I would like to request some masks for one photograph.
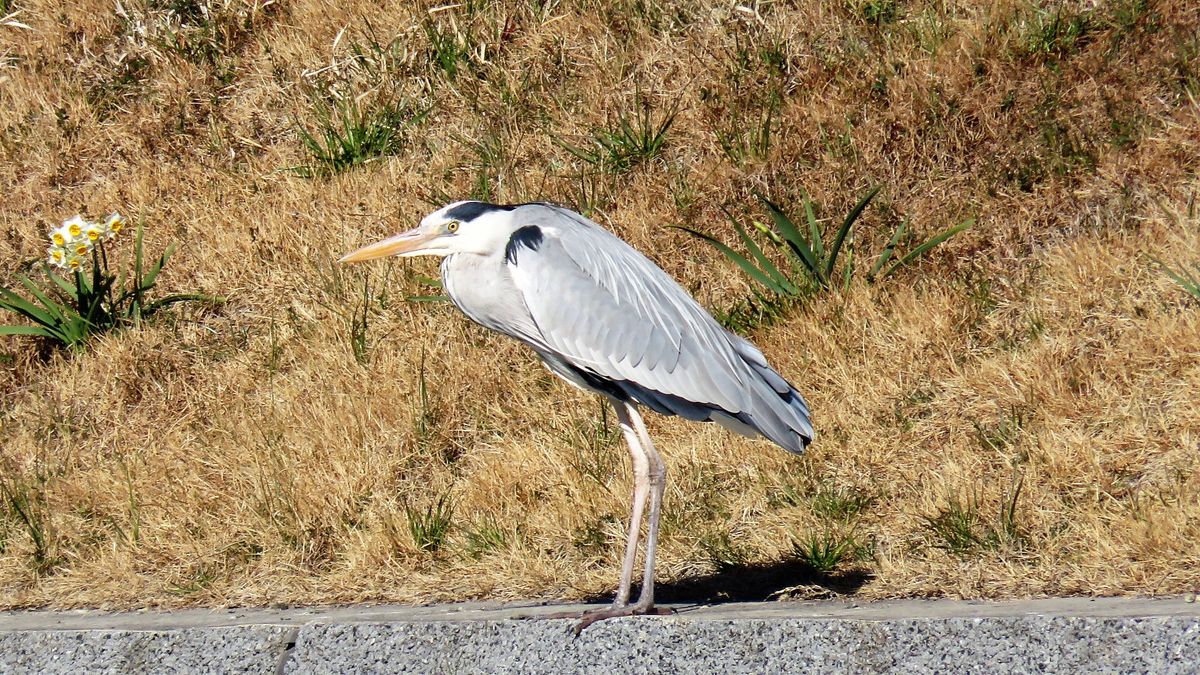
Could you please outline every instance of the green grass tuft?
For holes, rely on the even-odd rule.
[[[419,550],[426,552],[434,552],[440,549],[444,544],[451,528],[453,516],[453,507],[448,494],[443,494],[434,503],[430,504],[423,510],[412,508],[406,505],[405,512],[410,534],[414,543]]]
[[[49,509],[45,502],[45,477],[39,476],[35,486],[14,472],[0,478],[0,492],[8,519],[16,521],[28,534],[33,544],[31,559],[33,570],[40,575],[47,572],[58,564],[55,529],[49,515]]]
[[[598,129],[593,131],[590,139],[584,145],[574,145],[560,138],[555,139],[557,144],[598,171],[617,174],[626,172],[660,154],[666,145],[669,131],[678,114],[678,108],[671,108],[660,116],[655,114],[649,102],[637,91],[634,98],[633,110],[620,113],[617,118],[615,129]]]
[[[826,573],[833,571],[845,561],[859,557],[858,552],[860,547],[852,533],[838,533],[831,530],[826,530],[821,533],[810,533],[798,541],[792,541],[792,552],[795,557],[819,572]]]
[[[749,547],[734,540],[726,530],[717,532],[711,532],[701,536],[699,546],[714,567],[718,570],[729,570],[744,567],[752,560],[753,552]]]
[[[573,424],[561,435],[562,439],[573,451],[573,455],[566,460],[575,471],[602,486],[608,486],[621,469],[623,458],[622,448],[618,448],[621,433],[615,425],[610,424],[609,415],[610,405],[602,400],[598,400],[599,411],[596,416]]]
[[[466,553],[471,557],[477,559],[489,553],[506,549],[514,544],[517,534],[501,526],[491,517],[478,522],[475,527],[466,531]]]
[[[822,486],[811,498],[810,505],[813,513],[826,519],[849,522],[855,519],[877,502],[875,496],[853,488],[837,488]]]
[[[750,256],[743,255],[714,237],[683,226],[674,226],[710,243],[769,293],[768,308],[776,298],[801,298],[815,291],[828,290],[838,287],[848,288],[855,273],[855,262],[851,233],[860,216],[882,187],[876,186],[867,192],[850,211],[832,237],[827,237],[817,216],[814,204],[805,194],[803,201],[805,225],[800,227],[777,205],[761,195],[759,199],[766,208],[774,227],[756,221],[751,228],[745,227],[727,212],[728,218]],[[906,232],[907,220],[900,225],[865,277],[870,284],[885,278],[970,226],[973,221],[969,220],[938,234],[894,260],[897,245]],[[843,249],[847,250],[846,262],[838,267]],[[788,264],[781,267],[775,261],[781,256]],[[774,248],[775,255],[768,254]]]
[[[869,23],[876,25],[881,25],[894,22],[898,17],[899,12],[896,0],[868,0],[859,6],[859,11],[862,17]]]
[[[405,131],[421,121],[427,113],[415,112],[409,107],[394,101],[387,101],[370,108],[363,108],[351,98],[337,103],[330,107],[320,103],[314,107],[315,131],[311,131],[299,121],[295,121],[294,126],[309,157],[307,164],[290,168],[297,174],[307,178],[332,176],[368,162],[399,154],[404,147]]]
[[[1077,51],[1090,37],[1089,35],[1095,28],[1093,17],[1088,12],[1077,12],[1057,4],[1053,9],[1035,9],[1033,16],[1026,25],[1026,37],[1024,41],[1024,48],[1029,55],[1046,55],[1063,56]]]
[[[430,46],[430,59],[450,80],[456,79],[462,68],[470,63],[471,55],[471,47],[468,36],[458,31],[456,27],[445,28],[433,21],[425,21],[422,26]]]
[[[965,498],[951,496],[947,505],[932,516],[925,516],[927,530],[934,538],[934,545],[960,557],[966,557],[984,551],[993,551],[1008,547],[1022,547],[1025,543],[1025,538],[1020,529],[1017,520],[1017,505],[1023,485],[1024,475],[1016,475],[1007,492],[994,522],[990,522],[980,513],[978,496],[973,494]]]

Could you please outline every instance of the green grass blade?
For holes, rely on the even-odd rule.
[[[0,325],[0,335],[13,335],[38,336],[58,339],[59,336],[53,331],[47,328],[35,326]]]
[[[887,263],[894,254],[897,245],[906,230],[909,221],[906,218],[900,225],[894,233],[891,239],[880,255],[867,276],[868,282],[874,282],[879,272]]]
[[[681,230],[706,241],[715,247],[747,274],[773,292],[784,295],[789,293],[746,258],[715,238],[685,226],[677,225],[671,225],[670,227]]]
[[[766,207],[771,218],[790,248],[799,258],[812,277],[822,286],[828,286],[828,282],[816,260],[814,254],[805,238],[781,209],[761,194],[755,194]]]
[[[139,322],[143,306],[143,289],[144,285],[143,274],[143,254],[144,232],[143,223],[139,220],[136,231],[134,247],[134,268],[132,272],[131,299],[130,306],[125,313],[127,317],[131,316],[135,324]]]
[[[806,218],[809,228],[809,240],[814,257],[814,261],[820,266],[825,259],[824,244],[821,230],[819,222],[816,217],[812,201],[807,193],[803,193],[803,204]]]
[[[164,251],[157,262],[150,267],[142,281],[141,288],[143,291],[151,289],[154,285],[157,277],[175,250],[176,244],[171,244]]]
[[[39,311],[43,308],[37,308],[33,304],[26,301],[27,306],[31,309],[39,316],[46,316],[53,317],[49,320],[44,320],[38,319],[38,323],[42,323],[46,325],[53,325],[62,321],[65,319],[65,308],[55,302],[47,296],[31,281],[27,278],[21,276],[20,281],[33,295],[38,302],[42,304],[44,311]]]
[[[636,149],[644,149],[645,146],[643,142],[645,135],[634,129],[628,118],[622,115],[618,121],[620,133],[617,137],[621,139],[625,144],[632,146]]]
[[[789,295],[797,295],[799,291],[767,256],[763,252],[759,246],[740,224],[733,222],[735,229],[750,252],[758,263],[763,272],[774,280],[779,287]]]
[[[729,211],[722,208],[723,212],[738,234],[746,247],[751,253],[764,273],[771,277],[776,283],[781,288],[789,295],[799,295],[799,289],[770,259],[750,234],[734,217]],[[756,223],[756,228],[764,233],[772,243],[781,244],[782,240],[774,231],[769,228]]]
[[[70,340],[63,332],[65,321],[52,315],[36,305],[6,288],[0,286],[0,308],[16,313],[34,322],[38,326],[3,326],[8,331],[4,334],[17,335],[41,335],[57,340],[66,344],[70,344]]]
[[[1178,272],[1165,265],[1162,265],[1166,273],[1171,279],[1188,293],[1200,301],[1200,264],[1196,264],[1196,275],[1192,275],[1188,270],[1186,266],[1182,266]]]
[[[552,141],[557,145],[562,148],[575,157],[589,164],[599,164],[601,159],[597,153],[585,150],[568,142],[560,136],[553,136]]]
[[[882,188],[882,183],[869,190],[867,194],[863,196],[847,216],[839,230],[829,251],[829,256],[827,260],[826,276],[832,278],[836,260],[847,236],[854,224],[865,209]]]
[[[85,312],[81,312],[82,318],[92,326],[109,328],[113,325],[109,319],[109,315],[103,306],[103,302],[104,298],[102,294],[96,294],[91,297]]]
[[[136,231],[134,246],[134,252],[135,256],[134,263],[133,276],[134,288],[138,288],[142,285],[143,265],[143,251],[144,231],[142,223],[139,221]]]
[[[843,292],[847,292],[849,290],[855,267],[854,249],[850,249],[848,253],[848,260],[843,269]]]
[[[0,308],[6,309],[18,315],[22,316],[40,326],[51,328],[56,327],[60,323],[44,315],[39,315],[24,308],[17,308],[10,305],[0,305]]]
[[[194,293],[188,293],[186,294],[171,294],[155,301],[147,305],[142,312],[142,316],[148,316],[169,305],[181,302],[202,302],[214,304],[223,304],[227,301],[225,297]]]
[[[652,153],[655,153],[665,145],[665,138],[667,133],[673,124],[679,111],[672,111],[658,129],[651,141],[651,145]]]
[[[21,296],[6,288],[0,286],[0,308],[11,312],[20,314],[38,322],[43,324],[43,321],[35,316],[44,314],[41,309]]]
[[[942,232],[919,246],[908,253],[895,263],[885,272],[880,277],[885,278],[900,268],[957,234],[967,229],[974,224],[974,219],[972,218]]]
[[[77,294],[77,288],[55,273],[46,266],[46,275],[70,298],[75,298]]]

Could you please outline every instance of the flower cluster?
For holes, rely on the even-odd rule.
[[[48,233],[51,244],[48,250],[48,264],[66,270],[79,270],[97,244],[114,238],[125,225],[126,219],[118,213],[113,213],[102,222],[90,222],[77,215],[63,222],[61,226]]]

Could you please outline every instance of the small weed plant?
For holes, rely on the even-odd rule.
[[[469,36],[460,31],[457,26],[452,23],[449,28],[444,28],[431,21],[425,21],[423,28],[430,45],[430,56],[433,63],[451,80],[456,79],[461,69],[471,63],[472,50]]]
[[[24,335],[45,337],[59,346],[81,349],[90,336],[123,327],[139,325],[142,320],[175,303],[194,301],[215,303],[224,302],[221,298],[199,294],[172,294],[156,299],[150,297],[159,276],[175,249],[173,243],[148,267],[144,258],[142,225],[138,224],[134,241],[132,269],[113,274],[110,267],[109,246],[127,224],[126,218],[115,212],[101,222],[90,222],[77,215],[49,233],[50,244],[44,272],[51,285],[43,286],[22,275],[19,279],[29,298],[0,285],[0,309],[22,316],[34,325],[0,325],[0,335]]]
[[[801,540],[791,542],[794,556],[818,572],[825,573],[832,572],[844,561],[860,557],[860,545],[851,533],[841,533],[827,530],[819,534],[811,532]]]
[[[991,551],[1009,547],[1021,548],[1026,542],[1017,521],[1017,505],[1022,490],[1024,475],[1014,475],[1013,480],[1002,501],[994,524],[989,522],[980,512],[978,496],[972,494],[964,499],[952,496],[947,505],[934,515],[925,517],[927,530],[932,535],[934,546],[964,558],[982,551]]]
[[[413,508],[406,506],[405,510],[409,528],[414,544],[420,550],[426,552],[434,552],[442,547],[450,530],[453,517],[453,507],[448,495],[443,494],[435,503],[429,505],[423,510]]]
[[[374,160],[400,153],[404,138],[404,131],[424,118],[425,113],[412,111],[407,107],[393,101],[384,102],[373,108],[362,108],[354,99],[346,99],[331,105],[319,104],[314,109],[316,128],[314,132],[297,120],[294,126],[309,157],[308,163],[290,168],[294,173],[307,178],[329,177]]]
[[[832,238],[827,238],[816,215],[813,203],[806,195],[803,201],[806,222],[804,227],[798,226],[778,205],[758,194],[774,227],[755,221],[749,229],[731,215],[727,215],[750,257],[740,253],[717,238],[686,227],[678,227],[710,243],[749,276],[773,295],[767,302],[802,297],[814,290],[830,290],[840,285],[844,290],[852,282],[855,266],[852,248],[846,249],[856,222],[882,187],[878,185],[866,193],[844,219]],[[896,247],[907,230],[907,220],[899,226],[866,275],[869,284],[885,278],[970,226],[973,221],[968,220],[938,234],[896,259]],[[779,253],[787,263],[781,267],[774,261],[781,256],[768,255],[771,250]],[[838,267],[844,249],[849,251],[846,262]]]
[[[624,173],[660,154],[666,145],[667,135],[677,116],[678,108],[673,108],[660,117],[655,115],[650,104],[638,92],[635,96],[635,109],[632,113],[626,112],[618,116],[615,129],[595,129],[588,142],[581,146],[571,144],[561,139],[556,139],[557,143],[571,154],[602,172]]]
[[[45,477],[40,475],[36,483],[27,482],[18,477],[16,471],[6,470],[6,475],[0,478],[0,512],[24,526],[33,544],[32,558],[33,568],[40,573],[47,572],[59,562],[56,553],[56,536],[45,500]]]
[[[743,167],[750,163],[767,159],[778,131],[782,98],[774,93],[756,110],[731,109],[714,130],[715,139],[726,156],[738,167]]]
[[[476,527],[465,532],[466,538],[466,552],[472,559],[478,559],[490,553],[506,549],[513,544],[518,533],[507,530],[501,526],[491,517],[478,522]]]
[[[855,489],[838,488],[827,486],[821,486],[811,497],[810,509],[818,516],[828,520],[842,522],[851,522],[875,504],[876,496]]]

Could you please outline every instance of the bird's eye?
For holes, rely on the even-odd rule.
[[[445,226],[445,230],[449,233],[454,233],[458,230],[460,225],[459,221],[449,221]]]

